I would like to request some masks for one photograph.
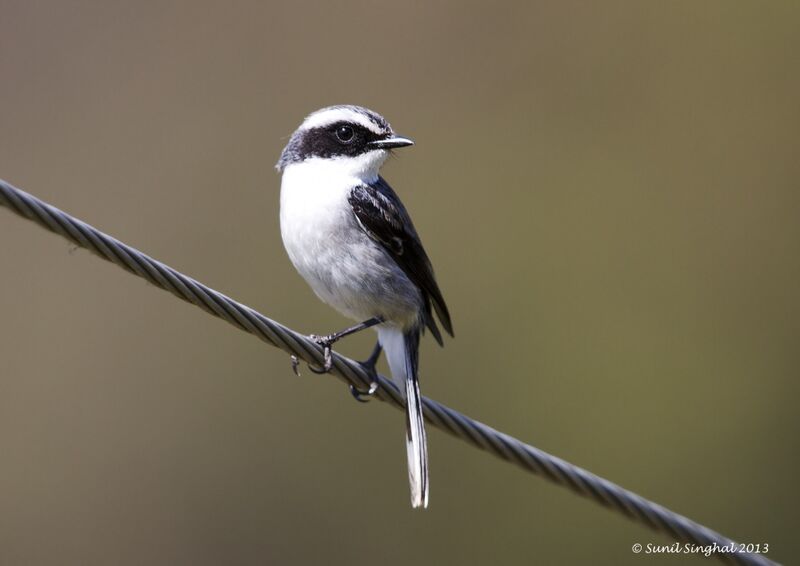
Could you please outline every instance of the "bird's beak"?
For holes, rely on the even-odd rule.
[[[410,139],[399,136],[393,136],[388,138],[373,141],[368,143],[368,147],[375,149],[390,149],[404,147],[414,145],[414,142]]]

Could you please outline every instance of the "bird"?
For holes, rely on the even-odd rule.
[[[358,324],[330,335],[310,335],[324,350],[323,372],[331,369],[331,346],[340,338],[371,327],[377,331],[378,339],[372,354],[364,364],[374,375],[375,365],[383,349],[394,382],[406,400],[406,443],[412,508],[427,508],[429,496],[428,458],[419,381],[419,347],[421,336],[427,328],[441,347],[443,340],[436,319],[450,336],[454,336],[450,314],[434,275],[431,263],[407,210],[396,193],[380,174],[381,167],[394,150],[414,145],[412,140],[396,134],[386,119],[374,111],[355,105],[337,105],[320,109],[308,115],[290,137],[275,168],[281,173],[280,205],[280,228],[285,249],[295,268],[321,300]]]

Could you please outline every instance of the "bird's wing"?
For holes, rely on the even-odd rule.
[[[442,339],[431,312],[431,304],[443,327],[452,337],[453,333],[449,312],[436,282],[431,264],[408,213],[397,195],[383,178],[379,177],[375,183],[360,185],[353,188],[348,198],[354,214],[365,233],[382,246],[414,284],[421,290],[425,304],[425,322],[438,342],[442,345]]]

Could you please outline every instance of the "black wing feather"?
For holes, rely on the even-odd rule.
[[[348,200],[360,225],[368,235],[382,246],[409,278],[423,293],[425,323],[441,346],[442,338],[431,311],[431,305],[445,330],[453,337],[452,323],[447,307],[436,282],[431,264],[408,213],[397,195],[383,178],[379,177],[374,184],[356,186],[351,192]]]

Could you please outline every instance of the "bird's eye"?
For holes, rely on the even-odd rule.
[[[339,141],[346,143],[352,140],[354,136],[354,130],[351,126],[345,125],[341,125],[336,130],[336,135]]]

